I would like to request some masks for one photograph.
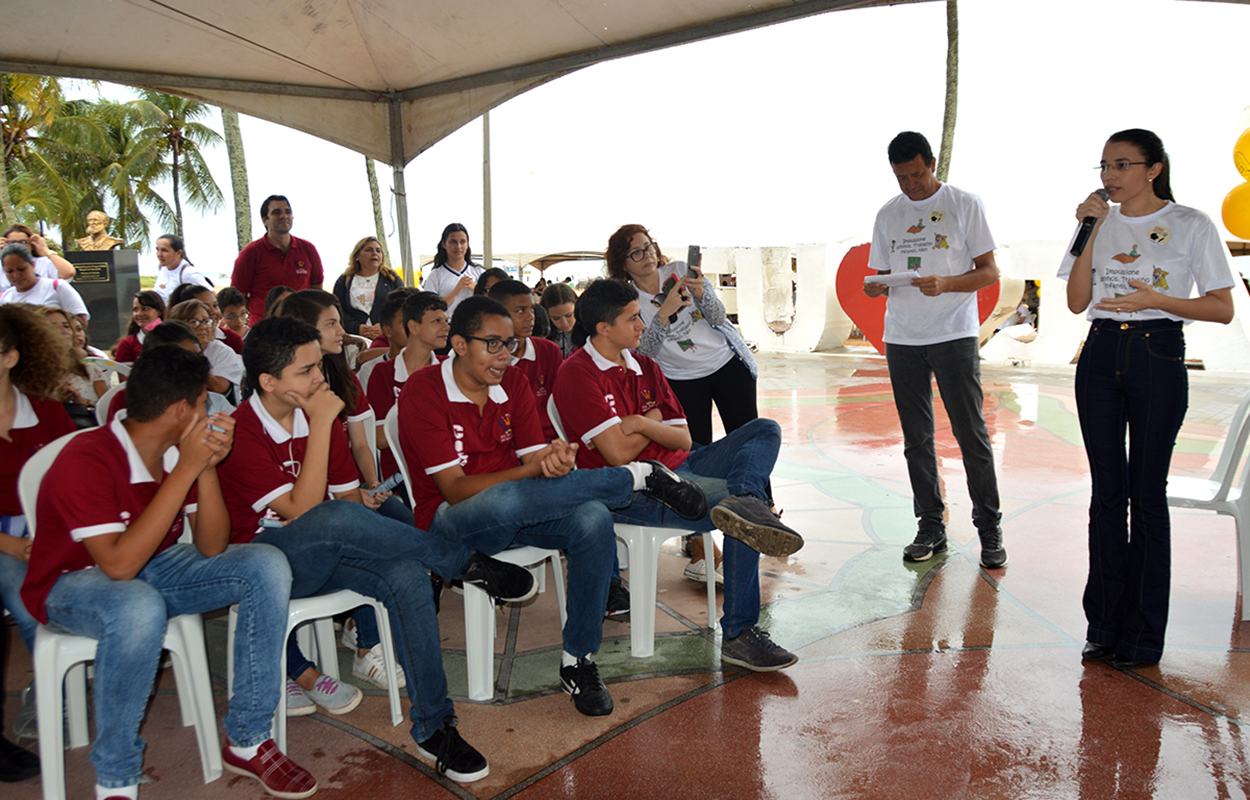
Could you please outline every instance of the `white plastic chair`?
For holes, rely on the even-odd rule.
[[[375,470],[379,481],[385,480],[387,476],[381,475],[380,456],[377,444],[377,425],[376,414],[371,407],[363,421],[366,441],[372,454]],[[361,491],[366,491],[363,487]]]
[[[1250,477],[1250,463],[1243,468],[1250,431],[1250,392],[1242,399],[1231,421],[1215,470],[1210,478],[1169,477],[1167,502],[1171,506],[1211,510],[1234,518],[1237,539],[1238,559],[1238,592],[1242,597],[1241,621],[1250,620],[1250,604],[1246,597],[1246,577],[1250,572],[1250,496],[1247,491],[1247,481]]]
[[[103,426],[107,424],[108,420],[108,409],[115,395],[124,388],[125,384],[123,383],[112,387],[106,391],[104,395],[100,396],[97,401],[95,408],[95,413],[98,425]]]
[[[68,696],[70,747],[81,747],[89,743],[87,720],[86,663],[95,659],[97,640],[86,637],[55,632],[40,624],[37,630],[33,660],[36,682],[37,721],[41,743],[40,752],[44,800],[60,800],[65,797],[63,710],[62,684]],[[184,726],[194,725],[205,784],[221,777],[223,768],[202,619],[197,613],[170,618],[163,646],[172,656],[180,709]],[[39,485],[56,457],[72,437],[88,431],[80,431],[60,438],[44,447],[27,461],[19,476],[18,489],[30,536],[36,533],[36,510]]]
[[[479,587],[465,582],[464,587],[464,601],[468,695],[473,701],[490,701],[494,695],[494,643],[496,628],[493,600]],[[559,551],[529,546],[508,549],[492,555],[497,560],[525,567],[535,576],[540,591],[545,591],[545,563],[550,561],[562,628],[567,623],[567,613],[564,580]],[[390,409],[384,421],[384,433],[403,477],[410,502],[415,508],[415,503],[409,469],[400,445],[398,426],[398,404]]]
[[[621,560],[624,568],[629,570],[631,656],[639,658],[651,657],[654,653],[655,625],[655,613],[639,613],[640,609],[654,609],[657,601],[658,565],[660,549],[664,541],[691,533],[683,529],[643,526],[621,523],[614,523],[615,536],[626,549],[626,557]],[[709,629],[716,629],[716,583],[714,569],[709,569],[707,582]],[[548,398],[548,416],[559,436],[567,440],[553,395]],[[714,545],[711,532],[702,532],[705,557],[713,564]]]
[[[321,595],[290,600],[286,635],[306,624],[313,629],[312,642],[302,635],[305,628],[299,632],[301,648],[315,659],[321,673],[338,680],[340,674],[332,617],[362,606],[371,606],[376,614],[379,638],[383,648],[392,726],[398,726],[403,719],[396,667],[397,662],[387,609],[382,602],[350,590],[341,590]],[[286,693],[285,688],[287,661],[284,637],[280,664],[281,692],[274,719],[274,742],[281,751],[286,752]],[[227,670],[228,694],[233,690],[233,646],[238,607],[234,605],[230,608],[228,618]]]

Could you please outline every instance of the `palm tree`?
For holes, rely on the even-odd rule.
[[[18,222],[17,208],[28,204],[28,199],[45,208],[56,203],[47,192],[40,192],[39,182],[29,174],[27,161],[32,155],[41,130],[45,129],[60,115],[63,98],[59,82],[56,78],[51,78],[8,73],[0,75],[0,144],[3,149],[0,166],[0,214],[6,226]],[[13,193],[19,194],[18,203],[13,200]]]
[[[176,232],[181,235],[183,230],[182,194],[184,187],[189,205],[197,211],[215,211],[223,204],[223,197],[203,158],[201,148],[220,143],[223,139],[216,131],[197,121],[210,113],[210,106],[198,101],[143,89],[140,98],[132,103],[138,112],[142,127],[138,134],[161,167],[162,177],[167,177],[172,181],[174,209],[172,221]]]
[[[958,78],[958,21],[957,0],[947,0],[947,25],[948,43],[946,73],[946,92],[942,136],[937,171],[937,179],[945,183],[948,177],[956,122]]]
[[[369,156],[365,156],[367,175],[371,192],[376,232],[376,237],[383,251],[385,263],[391,264],[386,239],[380,196],[379,186],[373,161]]]
[[[237,241],[240,251],[252,241],[250,198],[247,176],[247,171],[238,114],[234,111],[223,107],[221,111],[223,130],[230,165],[235,214]]]

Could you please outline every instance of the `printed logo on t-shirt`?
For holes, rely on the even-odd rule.
[[[917,256],[912,256],[907,258],[907,269],[918,271],[921,267],[921,258]]]
[[[921,232],[925,227],[923,218],[917,222],[917,224],[908,228],[907,231],[908,233],[915,234]]]
[[[1122,253],[1113,256],[1112,260],[1125,264],[1129,264],[1134,262],[1141,256],[1137,251],[1137,246],[1135,243],[1128,254]]]
[[[302,261],[298,261],[296,268],[296,274],[301,274],[299,275],[307,274],[308,270],[306,264]]]
[[[939,223],[943,221],[945,216],[943,211],[939,210],[934,210],[929,214],[929,218],[930,222],[935,223]]]
[[[1148,234],[1150,240],[1156,244],[1161,245],[1165,245],[1170,241],[1171,235],[1170,231],[1167,227],[1159,225],[1152,228]]]
[[[452,423],[452,429],[454,440],[454,448],[457,452],[459,464],[462,467],[466,465],[468,460],[464,445],[464,429],[462,425]]]
[[[615,416],[619,416],[616,406],[615,401],[614,395],[610,393],[604,395],[604,398],[610,408],[611,413]]]
[[[505,443],[511,441],[513,437],[513,432],[511,427],[510,414],[504,413],[496,419],[501,430],[499,435],[498,442]]]
[[[660,404],[656,401],[650,388],[640,388],[641,407],[639,413],[644,414],[655,408]]]
[[[940,234],[935,234],[935,240],[934,249],[949,249],[949,246],[947,242],[947,236]]]
[[[1159,267],[1154,267],[1152,274],[1152,287],[1157,289],[1168,290],[1167,276],[1169,272]]]

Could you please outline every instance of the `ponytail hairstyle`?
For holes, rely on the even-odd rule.
[[[317,324],[322,313],[329,308],[336,308],[342,318],[342,309],[338,300],[332,293],[317,289],[308,289],[295,292],[284,297],[273,310],[271,316],[295,318],[316,328],[319,338],[321,331]],[[354,411],[359,393],[353,374],[343,353],[323,353],[321,365],[325,378],[331,389],[344,403],[344,408],[339,416],[344,419]]]
[[[1154,132],[1143,129],[1127,129],[1114,134],[1108,139],[1108,143],[1127,143],[1137,148],[1149,167],[1157,163],[1162,165],[1160,173],[1152,182],[1153,191],[1159,199],[1175,202],[1170,185],[1170,162],[1161,139]]]
[[[180,261],[184,261],[189,265],[194,265],[187,256],[183,240],[179,235],[172,233],[167,233],[158,237],[157,241],[164,240],[168,242],[170,248],[179,254]]]

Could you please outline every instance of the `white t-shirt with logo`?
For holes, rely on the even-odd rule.
[[[974,269],[973,259],[994,250],[996,246],[988,226],[980,197],[943,183],[934,195],[916,203],[902,193],[886,203],[877,214],[869,260],[869,268],[894,273],[913,272],[917,277],[962,275]],[[889,289],[883,339],[886,343],[917,346],[935,344],[978,335],[980,325],[976,292],[947,292],[935,297],[925,296],[916,286],[902,286]]]
[[[82,297],[66,281],[58,279],[39,278],[31,289],[25,292],[18,291],[16,287],[11,286],[0,295],[0,304],[17,302],[59,308],[76,315],[82,315],[89,320],[90,316]]]
[[[215,289],[210,280],[206,277],[192,264],[184,259],[178,266],[171,270],[164,267],[159,268],[156,282],[153,288],[161,296],[163,301],[167,303],[174,289],[184,283],[194,284],[211,290]]]
[[[1189,298],[1196,286],[1200,296],[1216,290],[1235,286],[1228,250],[1211,219],[1196,209],[1169,202],[1160,211],[1141,217],[1129,217],[1122,214],[1120,205],[1113,206],[1104,220],[1092,245],[1093,292],[1086,319],[1112,319],[1124,321],[1163,320],[1191,321],[1153,308],[1130,313],[1094,308],[1100,300],[1130,294],[1138,290],[1127,282],[1131,279],[1150,284],[1158,292],[1181,299]],[[1057,274],[1066,279],[1070,274],[1076,258],[1068,252]]]

